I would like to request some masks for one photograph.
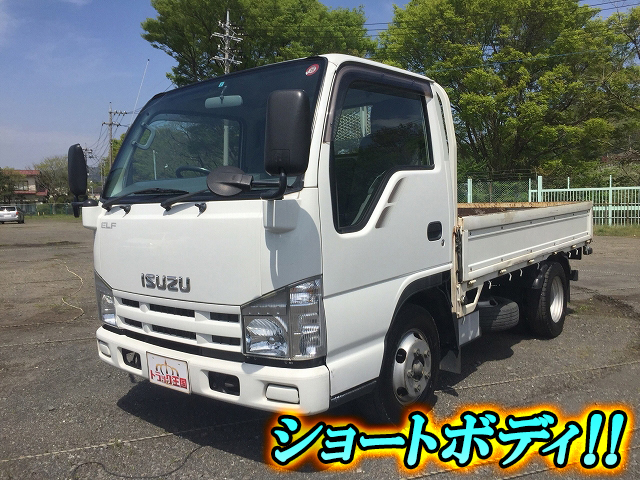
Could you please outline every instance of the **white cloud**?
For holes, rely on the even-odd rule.
[[[93,143],[95,139],[71,132],[43,131],[36,131],[25,128],[19,128],[0,125],[0,167],[11,167],[19,169],[24,169],[43,160],[47,157],[61,155],[66,156],[69,146],[78,143],[82,145]]]
[[[83,6],[88,4],[91,3],[91,0],[62,0],[63,3],[70,3],[79,6]]]
[[[4,44],[15,27],[15,22],[11,15],[7,12],[7,2],[4,0],[0,0],[0,48]]]

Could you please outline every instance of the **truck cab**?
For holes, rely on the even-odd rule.
[[[460,345],[480,335],[473,311],[479,299],[459,305],[470,285],[460,288],[457,272],[456,148],[451,109],[445,91],[429,78],[367,60],[343,55],[324,55],[237,72],[155,96],[141,111],[128,132],[107,179],[100,202],[82,202],[83,225],[95,231],[94,256],[96,289],[101,325],[97,332],[98,356],[107,363],[166,387],[265,410],[313,414],[365,393],[384,418],[393,419],[404,408],[430,399],[442,360],[460,357]],[[84,157],[76,145],[69,150],[71,191],[82,198]]]

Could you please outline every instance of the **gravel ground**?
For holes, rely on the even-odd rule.
[[[277,471],[265,464],[264,458],[272,417],[266,413],[232,406],[154,386],[98,361],[94,336],[97,325],[92,260],[92,234],[78,223],[28,219],[24,225],[0,224],[0,452],[0,479],[19,478],[283,478],[425,478],[433,476],[440,478],[586,478],[584,471],[572,466],[558,473],[537,455],[517,469],[502,471],[494,463],[473,468],[470,473],[460,474],[429,460],[419,471],[402,471],[393,455],[364,458],[349,470],[335,466],[317,471],[308,464],[293,472]],[[640,245],[639,238],[595,237],[593,255],[571,265],[580,270],[580,281],[572,284],[572,301],[563,334],[555,340],[538,340],[523,331],[487,335],[464,348],[462,374],[441,374],[436,404],[429,416],[439,425],[468,408],[479,413],[477,405],[495,406],[506,413],[517,413],[519,409],[544,405],[559,407],[565,419],[587,412],[599,405],[625,404],[635,412],[640,404],[640,285],[640,263],[635,254]],[[640,457],[634,424],[627,425],[631,441],[620,450],[627,467],[614,478],[640,478]],[[329,416],[357,416],[357,406],[345,405]],[[600,443],[608,439],[606,429]]]

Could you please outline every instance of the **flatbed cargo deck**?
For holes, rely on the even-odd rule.
[[[553,253],[562,252],[568,253],[585,245],[592,237],[592,202],[570,203],[566,202],[546,203],[515,203],[467,204],[458,207],[458,219],[460,250],[458,279],[462,282],[479,282],[540,262]]]

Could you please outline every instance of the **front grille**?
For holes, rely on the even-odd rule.
[[[163,305],[150,304],[148,308],[152,311],[174,315],[194,318],[195,314],[194,310],[191,310],[173,307],[161,306]]]
[[[129,332],[134,332],[146,342],[156,344],[162,339],[183,345],[188,350],[196,346],[198,351],[227,352],[231,354],[242,354],[242,336],[239,313],[229,313],[229,307],[223,307],[223,312],[218,311],[214,305],[198,304],[169,300],[162,300],[155,297],[146,297],[139,295],[116,296],[116,312],[118,327]]]
[[[240,320],[240,316],[236,314],[225,314],[221,313],[211,312],[210,315],[210,319],[219,321],[228,322],[238,323]]]
[[[239,346],[241,342],[240,343],[240,338],[236,338],[220,336],[212,335],[212,342],[215,343],[229,345]]]
[[[122,301],[122,302],[124,305],[136,308],[139,308],[139,302],[136,301],[123,298]]]
[[[137,321],[126,318],[123,318],[124,323],[126,323],[126,324],[136,328],[142,329],[142,322]]]
[[[152,330],[156,332],[161,333],[168,335],[185,338],[189,339],[196,340],[196,335],[195,333],[177,329],[165,327],[154,325],[152,325]]]

